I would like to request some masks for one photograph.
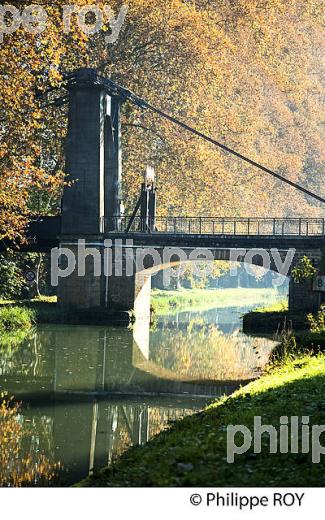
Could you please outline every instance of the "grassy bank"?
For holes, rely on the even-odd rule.
[[[45,297],[44,296],[32,300],[14,301],[16,302],[4,301],[0,301],[0,308],[7,308],[11,306],[27,311],[32,315],[36,324],[59,324],[104,326],[110,324],[128,326],[133,320],[133,316],[131,312],[109,312],[104,309],[87,309],[83,310],[68,306],[64,308],[57,306],[57,297]]]
[[[29,309],[17,306],[8,306],[10,305],[0,308],[0,334],[3,334],[11,332],[17,332],[23,329],[29,329],[32,327],[34,319],[34,315],[31,309]]]
[[[9,305],[5,305],[0,308],[0,350],[17,345],[22,341],[31,330],[35,321],[33,310],[22,307]]]
[[[288,301],[284,299],[282,299],[270,305],[264,307],[260,307],[254,310],[254,312],[259,313],[265,314],[266,313],[284,313],[288,312]]]
[[[244,315],[243,320],[243,331],[246,333],[275,333],[283,328],[284,324],[289,324],[296,331],[304,331],[309,329],[309,325],[306,316],[306,312],[288,312],[288,305],[286,301],[281,300],[273,305],[258,308]]]
[[[210,406],[202,412],[177,422],[167,431],[160,434],[143,447],[132,447],[111,467],[78,484],[84,486],[196,486],[325,486],[324,455],[319,464],[312,464],[311,454],[270,454],[268,436],[263,437],[261,454],[254,454],[251,448],[244,454],[236,456],[234,464],[227,463],[227,425],[246,425],[252,432],[254,416],[261,416],[262,424],[273,425],[279,431],[280,416],[310,416],[310,425],[325,425],[325,355],[320,355],[313,357],[304,357],[284,363],[282,367],[274,368],[267,374],[232,395]],[[242,437],[236,440],[241,445]]]
[[[183,289],[179,291],[170,291],[154,290],[152,293],[152,304],[156,314],[162,315],[171,314],[179,311],[202,310],[207,310],[214,307],[223,308],[235,306],[243,307],[267,304],[269,302],[281,298],[275,289],[247,289],[240,288],[236,289]]]
[[[0,314],[13,313],[13,311],[18,315],[29,317],[35,322],[42,323],[56,323],[58,313],[56,303],[56,297],[40,297],[32,300],[12,301],[6,301],[4,300],[0,301]]]

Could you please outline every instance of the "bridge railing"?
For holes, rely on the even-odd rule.
[[[291,218],[287,219],[275,218],[248,218],[194,217],[157,217],[154,222],[144,222],[140,217],[136,217],[132,223],[131,228],[129,225],[131,217],[125,216],[123,217],[111,217],[105,220],[105,228],[106,232],[113,231],[125,232],[127,231],[131,233],[144,231],[147,226],[152,229],[155,225],[156,232],[175,234],[200,234],[223,235],[240,235],[249,236],[253,235],[278,236],[325,236],[325,219],[319,218]]]

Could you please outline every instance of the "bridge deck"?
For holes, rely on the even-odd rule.
[[[154,247],[160,248],[165,247],[198,248],[234,248],[249,249],[256,248],[267,249],[276,248],[280,250],[287,250],[291,248],[307,250],[324,247],[325,240],[324,236],[263,235],[259,236],[249,235],[186,234],[178,233],[156,233],[150,234],[133,232],[135,233],[110,233],[105,235],[105,237],[114,241],[119,240],[124,242],[129,241],[135,246]]]
[[[135,219],[129,232],[125,232],[129,221],[128,217],[116,219],[115,225],[119,232],[107,232],[90,237],[84,236],[60,235],[61,227],[61,216],[53,217],[43,217],[31,223],[28,230],[28,241],[24,244],[20,244],[19,250],[23,252],[28,251],[37,251],[48,252],[54,247],[58,247],[60,241],[67,242],[79,239],[88,239],[92,242],[99,242],[106,238],[114,240],[132,240],[135,246],[168,247],[239,248],[261,248],[265,249],[276,248],[286,250],[290,248],[303,249],[323,248],[325,236],[325,219],[263,219],[251,218],[243,219],[192,217],[165,217],[156,219],[156,232],[150,234],[138,231],[141,224],[140,219]],[[0,240],[0,252],[14,245]]]

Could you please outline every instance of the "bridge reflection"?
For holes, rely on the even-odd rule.
[[[111,463],[132,445],[143,444],[167,427],[169,423],[199,410],[207,404],[208,400],[186,397],[173,398],[133,397],[114,396],[107,399],[57,399],[48,404],[34,402],[23,408],[18,420],[29,437],[30,442],[22,442],[19,448],[19,458],[28,457],[31,443],[37,448],[37,452],[42,455],[55,470],[55,478],[50,482],[38,482],[37,485],[50,485],[69,486]],[[35,470],[33,458],[27,471],[32,475]],[[7,480],[10,483],[10,463],[7,470]],[[15,453],[11,453],[12,459],[16,457]],[[3,478],[2,486],[7,484]],[[23,481],[19,484],[24,485]]]
[[[41,326],[34,335],[17,348],[4,350],[0,362],[0,388],[22,401],[22,409],[18,419],[25,434],[19,448],[19,457],[28,459],[31,443],[56,468],[57,478],[53,482],[59,485],[70,485],[91,473],[96,469],[107,465],[131,445],[144,443],[168,425],[169,421],[175,420],[202,408],[209,402],[209,396],[223,395],[232,391],[237,384],[216,383],[207,385],[194,383],[172,371],[159,366],[149,359],[149,333],[145,328],[132,331],[125,329],[107,329],[99,327],[49,326]],[[32,458],[29,469],[31,475],[35,469]]]
[[[107,396],[114,394],[176,394],[209,396],[214,395],[223,395],[237,386],[237,380],[229,384],[217,381],[207,384],[195,384],[192,377],[179,374],[152,361],[149,357],[149,329],[140,320],[134,330],[117,328],[107,329],[99,327],[43,326],[17,349],[9,352],[4,351],[0,361],[0,388],[23,400],[54,399],[66,397]]]

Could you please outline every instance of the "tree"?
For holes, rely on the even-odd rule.
[[[174,115],[296,181],[307,183],[321,193],[325,156],[323,145],[324,130],[319,117],[324,107],[323,85],[324,69],[324,4],[322,0],[240,0],[198,1],[128,0],[129,10],[119,38],[113,45],[106,45],[104,37],[109,27],[88,38],[81,30],[74,16],[69,35],[62,32],[62,0],[55,0],[46,8],[48,13],[47,30],[40,37],[21,30],[3,39],[0,61],[0,135],[0,236],[14,237],[23,231],[28,212],[57,212],[63,180],[64,160],[63,146],[66,129],[67,111],[65,105],[59,108],[47,105],[65,91],[56,91],[39,100],[34,92],[58,86],[64,72],[69,72],[80,66],[94,67]],[[124,175],[124,196],[128,211],[134,208],[144,168],[149,162],[157,168],[159,191],[159,213],[164,216],[170,212],[181,215],[257,215],[261,216],[298,215],[323,215],[318,205],[292,189],[229,156],[153,114],[125,103],[123,111]],[[116,14],[122,3],[115,0],[110,3]],[[86,6],[87,0],[78,0],[78,6]],[[104,3],[97,0],[92,3],[100,6]],[[44,5],[41,0],[35,0],[34,4]]]
[[[0,256],[0,299],[9,299],[16,298],[21,296],[22,289],[25,284],[22,271],[16,257],[11,253]]]
[[[62,144],[66,126],[66,111],[58,117],[58,113],[47,105],[37,94],[52,86],[56,86],[61,79],[60,69],[68,67],[70,56],[79,55],[82,62],[84,36],[76,31],[71,35],[62,34],[61,7],[63,3],[57,1],[46,7],[48,18],[46,31],[40,35],[30,33],[21,28],[11,35],[4,35],[4,41],[1,45],[0,62],[0,216],[0,238],[4,237],[14,239],[23,234],[29,215],[35,213],[56,211],[63,180]],[[19,6],[22,10],[30,2],[19,2]],[[43,5],[43,2],[37,1],[33,5]]]

